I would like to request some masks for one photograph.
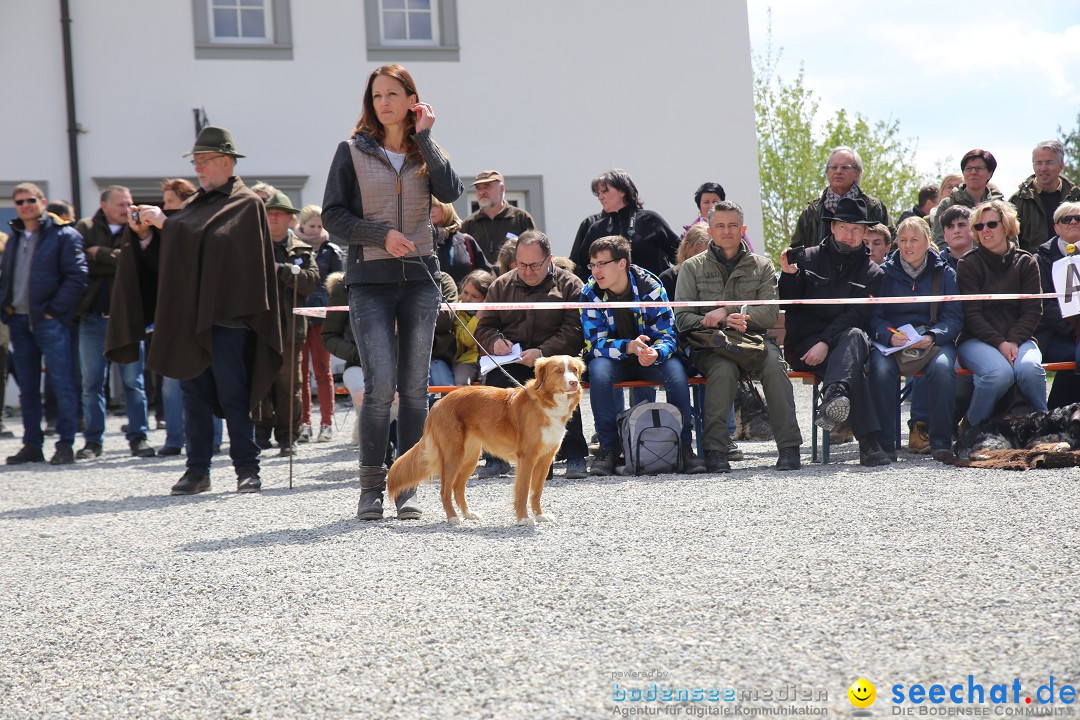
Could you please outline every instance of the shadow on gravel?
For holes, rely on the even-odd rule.
[[[0,512],[0,520],[30,520],[57,517],[75,517],[91,515],[156,510],[171,507],[185,507],[197,504],[216,503],[249,497],[230,490],[218,490],[191,496],[169,496],[166,488],[161,494],[146,496],[133,496],[121,499],[91,500],[74,503],[63,503],[32,508],[17,509]],[[338,489],[348,486],[342,482],[309,482],[297,485],[291,489],[287,487],[266,486],[260,494],[272,497]],[[225,487],[231,487],[235,481],[230,476]],[[283,479],[281,483],[287,483],[287,479]]]
[[[263,532],[236,538],[229,538],[194,542],[178,547],[181,552],[213,552],[278,545],[310,545],[353,532],[363,527],[360,521],[352,518],[335,521],[326,525],[312,528],[300,528]],[[372,525],[379,526],[380,522]]]
[[[297,528],[256,533],[240,537],[193,542],[179,547],[180,552],[214,552],[263,547],[277,545],[311,545],[344,535],[366,531],[385,530],[413,535],[462,535],[477,536],[494,539],[513,540],[538,536],[538,529],[534,526],[498,525],[483,525],[469,520],[462,526],[451,526],[443,520],[418,524],[411,521],[399,521],[390,516],[380,521],[361,521],[351,517],[312,528]]]

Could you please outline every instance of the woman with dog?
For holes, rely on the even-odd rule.
[[[972,427],[988,420],[999,402],[1014,384],[1033,411],[1046,411],[1045,371],[1042,367],[1042,352],[1033,337],[1042,315],[1042,302],[1038,299],[1000,301],[964,301],[964,328],[958,343],[958,356],[963,367],[971,371],[974,377],[974,392],[966,420]],[[1037,294],[1041,292],[1040,274],[1036,257],[1012,244],[1008,239],[1018,236],[1019,224],[1015,208],[1004,200],[994,199],[976,206],[971,215],[970,223],[979,245],[964,255],[957,264],[958,285],[962,294],[1012,293]]]
[[[905,350],[886,355],[875,348],[870,354],[871,391],[881,430],[880,445],[892,457],[896,452],[894,427],[898,411],[897,381],[902,370],[909,374],[922,373],[929,387],[929,433],[934,460],[944,461],[952,457],[951,446],[955,376],[954,367],[956,354],[955,341],[963,325],[963,310],[958,302],[888,304],[872,306],[869,328],[871,337],[876,343],[886,347],[900,347],[908,342],[908,337],[895,331],[907,323],[923,335],[919,341]],[[889,253],[882,264],[883,277],[878,297],[903,297],[915,295],[957,295],[958,291],[955,272],[949,263],[931,247],[931,229],[924,219],[913,215],[901,222],[897,229],[897,249]],[[916,364],[902,369],[903,352]]]
[[[364,370],[365,399],[359,413],[360,450],[358,519],[382,519],[386,472],[384,460],[395,393],[399,396],[398,436],[400,453],[406,451],[420,439],[427,414],[427,385],[434,330],[440,300],[439,269],[430,220],[430,197],[452,203],[464,190],[461,182],[430,133],[436,117],[431,106],[420,101],[413,77],[400,65],[385,65],[369,74],[362,101],[363,111],[348,140],[340,142],[330,168],[324,196],[323,219],[328,232],[348,244],[345,283],[349,290],[350,321]],[[409,490],[396,497],[398,519],[417,519],[422,513]]]

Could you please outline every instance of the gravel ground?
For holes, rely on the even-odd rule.
[[[356,522],[355,452],[347,443],[355,415],[340,407],[334,443],[304,446],[295,463],[295,488],[288,489],[287,460],[272,456],[263,462],[264,492],[239,497],[227,462],[218,461],[211,493],[174,499],[166,491],[183,471],[183,459],[131,459],[111,417],[103,459],[69,468],[2,469],[0,483],[0,718],[115,718],[582,718],[650,708],[690,717],[740,704],[613,702],[614,687],[733,687],[743,694],[790,687],[828,696],[807,706],[848,715],[847,686],[863,675],[878,686],[877,716],[887,716],[890,685],[941,682],[1024,683],[1025,693],[1054,676],[1059,684],[1080,682],[1077,470],[1014,473],[951,469],[908,454],[889,469],[860,469],[854,444],[834,448],[833,465],[808,464],[808,388],[796,387],[807,441],[802,472],[776,473],[772,443],[742,443],[748,457],[728,476],[562,479],[558,470],[544,497],[554,523],[531,528],[513,526],[510,477],[470,483],[470,505],[483,519],[452,529],[441,515],[434,487],[420,490],[426,517],[417,522]],[[751,697],[742,707],[785,705]],[[17,441],[3,440],[0,456],[16,451]]]

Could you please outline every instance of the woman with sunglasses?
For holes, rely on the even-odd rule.
[[[1058,300],[1054,298],[1043,299],[1043,316],[1035,334],[1046,362],[1080,362],[1080,335],[1078,331],[1078,317],[1063,318]],[[1042,285],[1045,292],[1053,292],[1052,268],[1057,261],[1080,250],[1080,202],[1067,202],[1058,206],[1053,216],[1055,236],[1038,247],[1036,255],[1040,269]],[[1056,373],[1048,399],[1048,407],[1052,409],[1080,401],[1080,375],[1070,370]]]
[[[430,132],[436,118],[430,105],[420,102],[414,80],[401,65],[385,65],[369,74],[362,100],[363,111],[349,138],[339,144],[328,175],[323,202],[323,222],[330,234],[349,245],[344,282],[349,292],[350,320],[364,372],[365,399],[360,412],[359,520],[381,519],[387,469],[384,463],[395,394],[399,396],[398,435],[400,453],[419,441],[427,415],[427,388],[434,329],[441,297],[439,267],[429,214],[431,197],[450,203],[461,195],[464,187]],[[408,492],[397,497],[397,518],[419,519],[421,510]]]
[[[1033,337],[1042,315],[1042,302],[1038,299],[1012,300],[964,301],[964,328],[958,343],[958,356],[963,367],[971,371],[974,377],[974,394],[965,419],[973,426],[990,419],[998,403],[1014,385],[1034,411],[1046,411],[1045,372],[1042,367],[1042,352]],[[970,219],[978,245],[959,260],[957,270],[958,284],[962,294],[1037,294],[1042,291],[1038,263],[1033,255],[1016,247],[1008,239],[1017,236],[1019,228],[1015,207],[1003,200],[995,199],[976,206]]]

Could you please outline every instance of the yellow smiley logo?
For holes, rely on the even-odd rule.
[[[876,690],[873,684],[862,677],[849,687],[848,692],[848,698],[853,705],[858,708],[866,708],[873,704],[876,699]]]

